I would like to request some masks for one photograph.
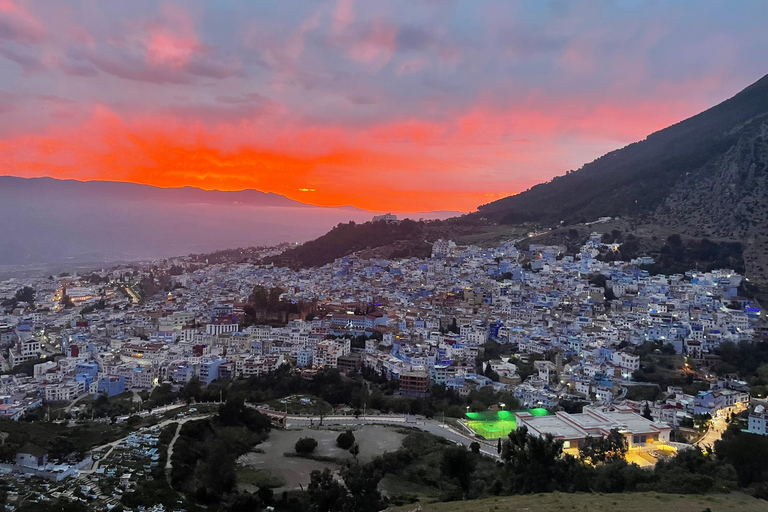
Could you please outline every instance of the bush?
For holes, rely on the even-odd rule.
[[[355,436],[351,430],[346,430],[348,431],[343,432],[337,437],[336,442],[337,446],[342,449],[347,450],[351,448],[355,441]]]
[[[295,451],[300,454],[307,454],[311,453],[317,448],[318,442],[314,438],[310,437],[306,437],[298,440],[295,445]]]

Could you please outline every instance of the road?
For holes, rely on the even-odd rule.
[[[416,428],[434,435],[462,445],[467,447],[473,442],[478,442],[481,447],[481,453],[498,460],[499,456],[496,450],[496,444],[466,435],[460,432],[453,427],[442,422],[421,417],[408,417],[416,421],[410,421],[404,416],[369,415],[356,417],[352,416],[326,416],[322,418],[323,426],[336,425],[392,425]],[[319,425],[320,416],[287,416],[286,421],[287,426],[302,426]]]
[[[726,416],[728,416],[724,413],[715,416],[712,421],[709,428],[704,436],[700,440],[695,443],[695,445],[703,449],[712,448],[715,442],[721,439],[723,433],[727,428]]]
[[[174,447],[176,442],[179,437],[181,429],[183,424],[189,421],[193,421],[205,419],[214,415],[212,414],[204,414],[206,415],[194,416],[186,417],[178,422],[178,424],[175,435],[170,442],[167,449],[166,463],[165,467],[166,475],[170,482],[170,476],[172,468],[172,463],[171,461]]]
[[[87,393],[80,396],[65,407],[64,412],[69,413],[74,406],[80,401],[88,397],[93,397],[93,395],[89,393]]]
[[[140,302],[141,298],[138,293],[135,292],[132,288],[132,286],[126,286],[125,289],[134,302],[134,303],[138,304]]]
[[[732,413],[737,414],[744,411],[748,406],[744,404],[739,403],[733,406],[723,409],[717,412],[711,423],[709,428],[705,435],[698,441],[693,444],[703,449],[709,447],[713,447],[715,442],[721,439],[722,435],[728,427],[728,419]]]

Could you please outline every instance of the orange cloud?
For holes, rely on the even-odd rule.
[[[123,181],[167,187],[190,185],[207,189],[234,190],[252,188],[326,206],[352,205],[373,210],[473,210],[477,206],[523,189],[582,164],[583,144],[605,144],[606,140],[630,142],[686,116],[685,105],[652,103],[629,106],[605,104],[593,108],[575,100],[501,108],[486,104],[436,120],[406,119],[361,128],[342,125],[305,125],[280,109],[263,113],[266,117],[226,120],[210,125],[190,112],[184,115],[146,113],[123,117],[103,106],[96,106],[85,124],[53,128],[45,134],[20,136],[0,142],[0,174]],[[571,152],[556,140],[581,141]]]

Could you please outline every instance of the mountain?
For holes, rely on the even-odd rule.
[[[0,217],[3,227],[0,237],[0,265],[27,265],[57,263],[91,263],[150,259],[240,247],[277,244],[283,242],[301,242],[317,237],[341,222],[370,220],[375,213],[351,207],[337,208],[319,207],[298,202],[277,194],[250,190],[232,192],[208,191],[192,187],[164,188],[120,182],[61,180],[49,178],[22,178],[2,176],[0,180]],[[431,218],[444,218],[447,214],[433,213]]]
[[[237,191],[204,190],[194,187],[163,188],[126,182],[61,180],[47,177],[35,178],[22,178],[10,176],[0,176],[0,198],[9,198],[19,194],[32,194],[41,199],[52,199],[72,194],[79,196],[99,197],[104,200],[113,200],[134,202],[143,201],[159,201],[175,204],[192,204],[196,203],[215,204],[239,204],[253,206],[314,207],[274,193],[267,193],[252,189]]]
[[[507,224],[530,222],[553,226],[591,221],[604,216],[630,217],[638,222],[658,225],[691,237],[709,237],[743,242],[747,275],[765,282],[768,278],[768,106],[768,75],[731,98],[695,116],[652,134],[643,140],[607,154],[581,168],[520,193],[479,207],[476,215]]]

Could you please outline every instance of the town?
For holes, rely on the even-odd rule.
[[[738,294],[743,277],[727,269],[671,275],[651,275],[641,267],[654,261],[646,256],[627,262],[602,257],[622,245],[594,231],[576,255],[567,255],[565,246],[530,243],[526,237],[491,248],[460,246],[448,239],[434,242],[430,259],[363,259],[352,254],[320,268],[298,270],[257,263],[208,263],[198,257],[173,258],[79,274],[8,280],[0,283],[5,313],[0,319],[0,342],[3,346],[0,417],[15,421],[102,422],[121,424],[153,413],[147,402],[161,390],[175,394],[194,383],[204,388],[231,381],[266,376],[288,366],[307,380],[334,369],[344,375],[364,374],[391,383],[391,396],[413,399],[395,411],[407,422],[427,424],[437,412],[428,410],[422,401],[438,389],[465,401],[441,411],[444,435],[466,445],[480,438],[483,451],[495,457],[497,442],[520,424],[539,436],[551,434],[575,454],[588,438],[621,428],[630,449],[628,459],[644,467],[693,444],[712,445],[734,414],[748,414],[747,431],[768,435],[768,419],[761,387],[754,389],[723,366],[719,348],[766,338],[758,304]],[[48,462],[49,454],[31,441],[1,467],[7,474],[61,481],[94,471],[94,453],[85,453],[75,460]],[[344,403],[327,412],[306,411],[306,421],[332,423],[334,415],[369,418],[388,412],[380,400],[362,404]],[[293,407],[257,405],[281,425],[301,423],[301,400]],[[164,419],[204,412],[188,402],[153,403]],[[122,409],[95,406],[126,395]],[[259,257],[274,255],[282,249],[262,248]],[[151,465],[153,440],[142,452]],[[129,438],[132,448],[147,435]],[[393,215],[374,222],[397,222]]]

